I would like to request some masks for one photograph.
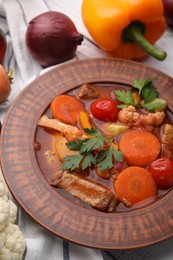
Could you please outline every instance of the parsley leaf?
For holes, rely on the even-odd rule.
[[[79,155],[67,155],[67,156],[62,159],[64,159],[64,163],[62,164],[62,168],[63,170],[67,170],[70,169],[72,171],[78,168],[82,159],[83,159],[83,155],[81,154],[77,154]]]
[[[148,111],[152,112],[156,111],[154,110],[157,109],[161,108],[163,104],[160,102],[156,102],[158,103],[145,104],[143,105]]]
[[[135,79],[133,83],[133,87],[139,90],[139,95],[140,95],[143,88],[147,86],[152,82],[153,78],[147,78],[149,79],[145,79],[140,82],[138,79]]]
[[[141,96],[142,100],[143,98],[144,104],[149,102],[153,100],[159,96],[159,94],[155,87],[154,86],[153,84],[152,86],[152,82],[154,78],[149,78],[147,79],[141,81],[141,82],[137,79],[134,80],[133,87],[139,89],[139,97]]]
[[[95,128],[90,128],[92,129],[86,128],[84,129],[85,133],[86,133],[91,136],[100,138],[101,140],[105,140],[106,138],[100,131],[99,129]]]
[[[103,170],[109,169],[113,167],[112,156],[112,152],[110,147],[108,150],[102,150],[99,154],[97,158],[97,162],[99,163],[99,170],[101,171],[105,171]]]
[[[116,98],[120,101],[124,103],[124,105],[118,105],[119,108],[122,108],[129,105],[133,105],[134,107],[134,101],[133,96],[131,92],[132,91],[128,91],[124,92],[126,91],[115,90],[114,92],[116,96]]]
[[[78,151],[83,143],[83,140],[77,139],[73,140],[75,141],[71,141],[67,143],[66,142],[66,146],[71,150]]]
[[[84,158],[82,165],[82,170],[87,169],[85,168],[91,167],[91,166],[96,164],[96,160],[94,156],[90,153],[87,153]]]
[[[92,128],[90,129],[84,129],[84,131],[90,136],[94,136],[91,138],[89,137],[82,140],[76,139],[73,141],[71,141],[66,144],[68,148],[72,150],[79,151],[79,154],[75,155],[69,155],[63,158],[64,161],[62,165],[62,169],[65,170],[73,170],[78,169],[81,167],[83,169],[94,166],[94,165],[98,164],[98,166],[102,171],[106,169],[111,169],[113,166],[114,161],[122,161],[123,157],[122,153],[116,150],[111,146],[112,140],[105,137],[99,130],[99,129]]]
[[[122,152],[119,151],[112,148],[112,155],[116,161],[121,162],[123,161],[123,156]]]
[[[122,153],[116,150],[112,147],[108,148],[110,149],[104,150],[103,150],[98,154],[97,161],[99,164],[99,168],[102,172],[103,171],[107,169],[111,169],[113,166],[114,159],[115,160],[119,162],[123,160],[123,156]]]
[[[93,141],[93,138],[90,138],[84,139],[84,142],[81,148],[80,149],[80,153],[83,153],[95,150],[100,149],[104,146],[104,142],[98,138],[96,136],[96,139],[95,137]]]
[[[147,103],[153,100],[158,97],[159,97],[159,94],[155,87],[152,85],[148,86],[146,86],[146,87],[142,89],[142,96],[145,104],[146,103]]]

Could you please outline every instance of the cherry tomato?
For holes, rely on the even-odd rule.
[[[173,187],[173,160],[171,160],[167,158],[159,158],[151,163],[148,168],[148,171],[152,174],[155,181],[158,187],[159,188],[163,189],[167,189],[171,187]]]
[[[95,118],[100,120],[102,121],[109,122],[113,122],[117,120],[119,109],[117,108],[118,102],[116,100],[109,98],[101,98],[96,100],[91,104],[90,109],[92,114]]]

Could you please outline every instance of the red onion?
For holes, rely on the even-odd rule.
[[[5,56],[6,48],[7,47],[5,35],[1,29],[0,30],[0,63],[2,64],[4,56]]]
[[[117,172],[121,173],[119,172],[122,172],[126,167],[127,169],[127,163],[124,159],[122,162],[116,162],[118,163],[114,164],[114,168],[116,171]]]
[[[76,50],[77,46],[81,44],[83,40],[83,36],[79,33],[78,33],[76,28],[74,24],[70,18],[64,14],[59,12],[52,11],[48,11],[39,15],[31,20],[27,29],[26,36],[26,44],[31,54],[42,66],[46,67],[57,64],[70,59],[74,57]]]
[[[168,25],[173,26],[173,0],[162,0],[164,8],[164,14],[166,21]]]

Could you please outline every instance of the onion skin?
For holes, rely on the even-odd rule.
[[[42,66],[46,67],[50,66],[72,59],[75,55],[76,50],[77,46],[81,44],[83,40],[83,36],[77,32],[77,30],[74,24],[70,18],[64,14],[59,12],[52,11],[48,11],[37,16],[30,21],[26,33],[26,44],[31,54]]]
[[[164,16],[167,24],[171,26],[173,26],[173,1],[171,0],[162,0],[164,8]]]
[[[1,64],[0,66],[0,80],[1,78],[0,83],[0,103],[5,102],[3,101],[7,100],[8,96],[10,95],[11,89],[11,82],[7,72],[5,70],[3,66]]]
[[[5,35],[1,29],[0,30],[0,63],[2,64],[6,51],[7,45]]]

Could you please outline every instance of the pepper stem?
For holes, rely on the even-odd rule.
[[[126,42],[132,42],[149,54],[157,59],[161,61],[165,59],[167,55],[167,53],[163,51],[158,49],[149,42],[144,36],[145,28],[143,24],[139,22],[133,22],[124,30],[123,35],[123,40]]]

